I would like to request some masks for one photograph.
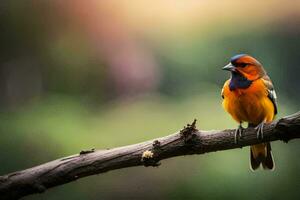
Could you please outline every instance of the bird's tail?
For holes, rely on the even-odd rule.
[[[272,170],[274,170],[275,166],[271,150],[271,146],[270,143],[264,143],[260,144],[254,145],[250,147],[250,161],[251,165],[250,166],[252,170],[255,170],[259,168],[260,164],[262,164],[263,169]]]

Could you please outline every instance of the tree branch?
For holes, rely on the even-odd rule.
[[[196,130],[195,121],[177,133],[137,144],[122,147],[105,150],[94,150],[82,151],[78,154],[49,162],[35,167],[5,175],[0,177],[0,199],[16,199],[31,194],[44,192],[49,188],[64,184],[78,179],[83,177],[106,172],[112,170],[142,165],[147,166],[158,166],[160,160],[183,155],[199,154],[243,147],[264,142],[279,140],[286,142],[292,139],[300,137],[300,111],[294,114],[280,119],[264,126],[264,140],[257,139],[256,134],[256,130],[252,128],[245,129],[243,135],[238,144],[234,144],[234,129],[217,131],[218,130],[208,131]]]

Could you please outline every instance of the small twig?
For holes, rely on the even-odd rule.
[[[80,153],[78,154],[82,155],[91,153],[95,152],[95,149],[93,148],[89,150],[84,150],[80,151]]]

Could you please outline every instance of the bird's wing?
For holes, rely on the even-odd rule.
[[[262,79],[267,89],[268,95],[268,97],[272,102],[274,106],[274,114],[276,115],[278,110],[277,109],[277,96],[272,83],[271,78],[270,80],[269,76],[265,75]]]
[[[224,99],[224,88],[222,88],[221,95],[222,99]]]

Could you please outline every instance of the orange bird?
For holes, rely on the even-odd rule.
[[[223,68],[223,70],[227,70],[231,72],[231,78],[225,82],[222,90],[223,106],[226,111],[231,115],[233,119],[239,123],[239,125],[235,133],[235,143],[238,143],[238,140],[242,135],[243,130],[242,123],[247,122],[249,127],[255,127],[257,131],[257,138],[263,138],[263,129],[264,123],[268,123],[272,121],[277,113],[276,94],[271,81],[261,63],[251,56],[244,54],[240,54],[231,58],[230,63]],[[274,163],[270,143],[262,143],[250,147],[250,157],[251,169],[255,170],[262,164],[262,168],[273,170],[275,166]]]

